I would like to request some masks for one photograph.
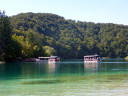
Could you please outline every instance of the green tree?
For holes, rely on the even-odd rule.
[[[19,56],[20,52],[20,47],[17,42],[12,40],[11,36],[11,32],[12,30],[10,24],[10,20],[7,16],[6,17],[4,13],[5,13],[4,11],[0,18],[0,54],[1,52],[0,56],[6,61],[10,61],[14,59],[15,57]]]
[[[45,51],[46,56],[52,56],[56,54],[56,53],[55,49],[49,46],[44,46],[43,48]]]

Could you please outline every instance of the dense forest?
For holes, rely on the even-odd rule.
[[[94,54],[96,53],[103,57],[110,57],[114,58],[119,57],[126,57],[128,54],[128,26],[109,23],[108,24],[100,23],[86,22],[70,20],[67,20],[63,17],[59,16],[55,14],[41,13],[22,13],[15,16],[9,17],[2,15],[0,15],[0,50],[1,55],[0,57],[6,60],[10,60],[17,57],[28,58],[32,58],[40,56],[46,56],[55,55],[60,56],[60,57],[65,59],[69,58],[76,59],[83,58],[84,55]],[[2,11],[1,14],[3,14]]]

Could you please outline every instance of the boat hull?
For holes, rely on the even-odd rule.
[[[36,59],[36,62],[48,62],[48,60],[42,60]]]
[[[84,63],[99,63],[101,61],[84,61]]]

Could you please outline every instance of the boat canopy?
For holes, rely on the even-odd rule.
[[[51,56],[48,58],[53,59],[60,58],[57,56]]]
[[[89,57],[99,57],[99,55],[88,55],[83,57],[86,57],[84,58]]]
[[[50,57],[37,57],[40,58],[44,58],[48,59]]]

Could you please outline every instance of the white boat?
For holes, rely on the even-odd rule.
[[[57,56],[51,56],[49,57],[40,57],[36,58],[36,60],[34,61],[39,62],[44,62],[53,63],[60,62],[60,58]]]
[[[88,56],[84,56],[84,62],[87,63],[96,63],[101,61],[101,57],[98,55],[86,55]]]
[[[60,62],[60,58],[57,56],[50,56],[48,60],[48,63],[56,63]]]
[[[49,57],[38,57],[36,60],[36,62],[48,62]]]

